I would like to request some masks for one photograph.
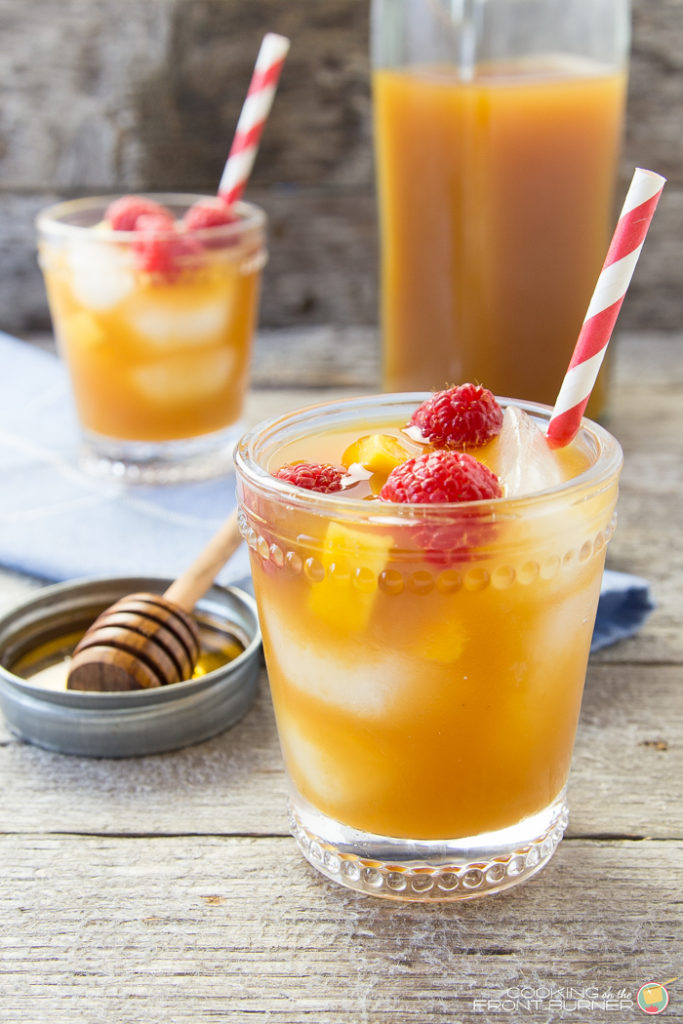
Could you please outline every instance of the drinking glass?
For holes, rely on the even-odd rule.
[[[82,436],[82,461],[87,470],[135,482],[167,482],[216,475],[232,468],[231,450],[243,429],[240,420],[248,381],[251,347],[257,316],[261,271],[266,261],[264,212],[249,203],[236,203],[233,223],[192,231],[114,231],[106,228],[105,213],[114,197],[106,196],[63,202],[44,211],[37,218],[39,258],[45,281],[58,346],[67,366]],[[170,194],[145,196],[167,207],[177,220],[202,196]]]
[[[621,456],[619,444],[601,427],[585,419],[571,453],[580,471],[567,482],[525,497],[438,505],[400,505],[304,490],[271,475],[283,464],[298,460],[339,462],[341,450],[355,438],[405,424],[425,394],[371,396],[310,407],[254,427],[239,442],[235,457],[241,528],[248,545],[277,726],[290,788],[291,828],[305,857],[324,875],[360,892],[401,900],[458,900],[496,892],[529,878],[550,859],[567,825],[566,787],[607,544],[613,530]],[[523,408],[545,429],[551,408],[500,400]]]

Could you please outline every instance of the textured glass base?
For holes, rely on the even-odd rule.
[[[82,468],[91,475],[121,480],[130,483],[153,484],[172,483],[210,478],[233,471],[233,449],[242,432],[243,425],[237,422],[224,430],[190,439],[160,442],[119,441],[85,431],[79,461]]]
[[[568,811],[564,790],[548,807],[514,826],[477,836],[451,840],[418,840],[387,838],[360,831],[341,824],[315,810],[295,795],[290,802],[290,828],[304,856],[319,871],[332,880],[364,894],[402,901],[443,901],[471,899],[498,892],[527,880],[549,861],[562,837],[568,821]]]

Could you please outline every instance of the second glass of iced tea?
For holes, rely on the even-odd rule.
[[[278,732],[290,785],[292,830],[306,858],[326,876],[363,893],[403,900],[466,899],[504,889],[533,875],[552,856],[567,823],[566,787],[607,544],[612,532],[621,458],[620,446],[605,430],[586,420],[572,445],[558,453],[564,481],[523,496],[454,504],[404,505],[373,500],[373,479],[333,495],[307,491],[272,476],[279,467],[302,460],[335,463],[359,438],[380,437],[378,467],[394,441],[406,443],[402,428],[424,395],[378,396],[312,407],[253,428],[237,446],[236,471],[243,533],[248,543]],[[524,408],[543,429],[551,409],[528,404]]]
[[[106,218],[113,196],[74,200],[51,207],[37,217],[39,255],[59,348],[67,364],[83,439],[83,462],[89,470],[135,482],[165,482],[212,475],[231,469],[231,449],[242,430],[240,419],[248,381],[251,346],[257,318],[261,271],[266,261],[265,214],[250,203],[236,203],[231,222],[178,232],[188,210],[206,197],[170,194],[141,197],[162,207],[173,219],[166,229],[155,225],[149,230],[110,230]]]

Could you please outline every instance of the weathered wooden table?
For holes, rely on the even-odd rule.
[[[547,868],[524,886],[481,901],[448,905],[401,905],[357,896],[319,877],[300,856],[286,828],[285,787],[265,673],[256,704],[239,725],[211,741],[172,754],[127,760],[92,760],[61,756],[18,741],[0,721],[0,1019],[7,1024],[78,1024],[88,1022],[197,1024],[201,1021],[355,1024],[560,1021],[626,1021],[642,1019],[635,997],[641,984],[682,975],[680,916],[683,833],[681,803],[683,550],[680,543],[683,484],[683,337],[623,337],[619,341],[610,425],[626,452],[617,534],[610,548],[609,565],[648,577],[659,607],[638,635],[591,658],[570,784],[571,821],[567,836]],[[321,331],[304,337],[263,336],[258,347],[249,419],[319,397],[321,387],[371,389],[377,372],[372,333]],[[0,576],[0,608],[4,610],[41,583],[4,571]],[[683,978],[671,983],[666,1020],[683,1020]]]

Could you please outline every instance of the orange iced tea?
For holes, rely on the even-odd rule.
[[[125,458],[126,445],[165,445],[218,435],[239,421],[248,380],[250,350],[257,315],[261,269],[265,260],[262,214],[252,206],[241,205],[233,222],[200,230],[178,232],[174,223],[153,232],[111,230],[103,219],[107,200],[84,200],[47,211],[40,220],[40,256],[56,335],[69,371],[78,416],[87,437],[115,449],[118,441]],[[180,216],[192,198],[163,197],[167,208]]]
[[[433,67],[376,70],[373,78],[382,252],[382,314],[385,386],[389,391],[439,387],[443,381],[482,380],[499,395],[526,395],[530,400],[552,403],[558,391],[608,246],[613,217],[612,204],[626,88],[626,72],[608,72],[589,61],[527,59],[479,66],[472,81],[458,80],[456,69]],[[602,377],[592,396],[589,412],[597,414],[605,401]]]
[[[292,789],[294,831],[308,857],[330,876],[369,892],[420,899],[420,871],[432,879],[432,899],[464,894],[457,878],[481,879],[473,888],[484,892],[513,883],[526,856],[535,869],[551,853],[563,829],[564,798],[607,542],[611,534],[620,460],[618,445],[600,428],[586,428],[573,446],[560,452],[544,481],[545,466],[521,479],[498,438],[477,451],[476,458],[515,484],[497,500],[428,507],[391,505],[377,499],[378,488],[395,462],[413,457],[419,445],[402,429],[419,396],[384,396],[312,409],[256,429],[241,443],[237,459],[238,487],[281,746]],[[271,477],[277,467],[302,460],[348,465],[353,481],[343,492],[328,494],[306,492]],[[528,486],[541,488],[534,494],[518,493]],[[543,421],[547,411],[531,409]]]

